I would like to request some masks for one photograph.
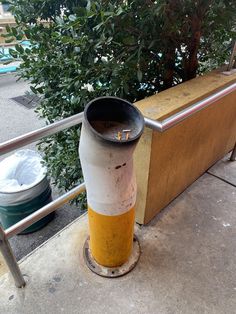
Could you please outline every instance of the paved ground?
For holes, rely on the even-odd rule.
[[[87,215],[79,218],[22,261],[20,265],[28,283],[25,289],[16,289],[11,278],[6,274],[0,278],[0,312],[5,313],[29,314],[34,313],[101,313],[144,314],[148,313],[165,314],[226,314],[235,314],[236,304],[236,231],[236,191],[235,187],[210,174],[206,173],[194,183],[183,193],[157,216],[148,226],[142,227],[136,226],[136,233],[140,239],[142,250],[141,258],[134,271],[123,277],[115,279],[106,279],[98,276],[89,271],[85,265],[82,254],[82,246],[88,234],[87,221]],[[236,170],[233,163],[229,161],[228,165],[232,170],[232,175],[236,177]]]
[[[2,275],[7,271],[7,267],[1,254],[0,252],[0,277]]]
[[[30,110],[22,105],[18,104],[13,100],[11,98],[22,95],[26,92],[29,91],[29,87],[27,83],[23,81],[16,82],[16,78],[14,74],[8,74],[4,75],[0,75],[0,113],[1,111],[0,120],[1,129],[0,136],[0,142],[4,141],[23,134],[32,130],[39,128],[44,125],[43,121],[39,120],[33,109]],[[34,147],[34,144],[28,147]]]
[[[24,106],[17,103],[13,100],[11,98],[24,95],[24,93],[30,90],[28,84],[23,81],[16,82],[16,78],[14,74],[0,75],[0,123],[1,127],[0,136],[0,142],[10,139],[35,129],[42,127],[45,123],[41,120],[39,120],[33,109],[29,109]],[[17,258],[20,259],[41,244],[76,218],[81,214],[80,208],[77,206],[64,205],[61,209],[57,210],[56,215],[54,220],[41,230],[29,235],[21,235],[13,237],[10,241]],[[35,144],[30,144],[27,148],[35,149]],[[0,274],[3,269],[1,271],[1,255],[0,258]],[[55,198],[58,193],[54,191]],[[5,156],[0,158],[5,158]]]
[[[230,154],[227,154],[223,159],[218,162],[212,167],[207,172],[215,176],[224,180],[232,185],[236,187],[236,162],[229,162]]]

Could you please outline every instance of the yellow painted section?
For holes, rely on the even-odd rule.
[[[125,263],[128,259],[132,252],[135,211],[133,207],[127,212],[121,215],[111,216],[107,216],[100,214],[96,212],[90,208],[88,208],[89,225],[90,233],[90,248],[92,255],[97,262],[102,265],[108,267],[117,267]]]

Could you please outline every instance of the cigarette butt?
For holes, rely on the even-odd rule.
[[[130,139],[129,138],[129,133],[126,133],[126,140]]]
[[[124,129],[123,132],[128,133],[126,132],[131,132],[131,129]]]
[[[118,132],[117,135],[118,140],[121,140],[122,138],[122,133],[120,132]]]

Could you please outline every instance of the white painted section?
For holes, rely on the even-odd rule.
[[[104,215],[111,216],[120,215],[130,210],[135,204],[137,191],[133,165],[133,152],[136,145],[109,145],[97,138],[87,130],[86,126],[83,124],[82,128],[79,148],[79,152],[87,193],[88,205],[96,212]]]

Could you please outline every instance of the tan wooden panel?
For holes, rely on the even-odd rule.
[[[147,197],[149,177],[150,173],[149,171],[150,165],[151,152],[152,136],[152,130],[145,128],[144,132],[135,151],[134,158],[134,163],[136,175],[137,183],[137,199],[135,208],[136,210],[136,221],[142,223],[143,223],[145,216],[145,210]]]
[[[152,137],[151,158],[150,164],[148,190],[145,211],[145,215],[144,224],[149,221],[164,207],[195,180],[215,162],[224,156],[233,146],[236,140],[236,92],[234,92],[179,124],[163,133],[154,132]]]

